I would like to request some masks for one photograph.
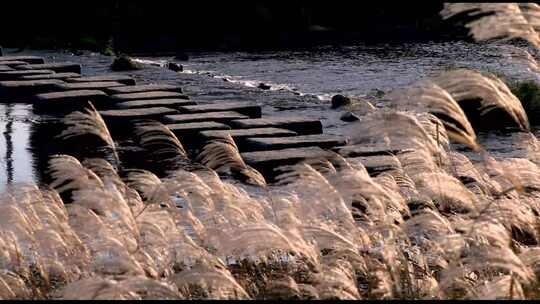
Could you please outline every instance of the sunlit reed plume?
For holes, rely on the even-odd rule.
[[[94,135],[101,139],[112,151],[114,157],[117,164],[119,160],[115,144],[105,122],[99,113],[95,108],[91,102],[88,102],[88,107],[83,110],[85,111],[77,111],[67,114],[63,120],[68,127],[58,135],[61,139],[66,139],[89,134]]]

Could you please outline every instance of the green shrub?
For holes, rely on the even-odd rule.
[[[528,116],[531,123],[536,123],[540,122],[540,84],[533,81],[526,81],[522,82],[515,82],[510,84],[509,87],[514,95],[519,98]]]

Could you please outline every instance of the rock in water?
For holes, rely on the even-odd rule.
[[[262,89],[263,90],[268,90],[272,87],[271,86],[264,83],[260,83],[258,86],[258,88]]]
[[[139,63],[126,56],[122,56],[115,58],[110,68],[114,71],[124,71],[135,70],[139,70],[143,68],[142,64]]]
[[[331,107],[332,109],[336,109],[342,106],[349,105],[351,104],[351,99],[348,97],[339,94],[333,96],[331,102],[332,103]]]
[[[359,119],[359,117],[355,114],[351,112],[346,112],[339,118],[343,121],[348,122],[358,121]]]
[[[167,65],[167,68],[175,72],[182,72],[183,70],[183,66],[173,62],[169,62]]]

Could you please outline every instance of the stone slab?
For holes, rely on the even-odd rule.
[[[8,66],[12,68],[16,68],[23,65],[28,65],[28,63],[23,61],[3,61],[0,57],[0,65],[3,65]]]
[[[91,101],[97,108],[104,106],[108,100],[108,96],[104,92],[97,90],[76,90],[74,91],[68,91],[49,93],[38,94],[35,96],[34,109],[39,111],[56,112],[60,112],[71,111],[75,109],[79,109],[87,105],[87,101]]]
[[[376,176],[386,171],[398,169],[401,165],[397,159],[389,155],[373,155],[371,156],[367,156],[351,158],[349,160],[354,162],[355,161],[360,162],[366,169],[370,176]]]
[[[44,59],[40,57],[34,56],[15,56],[9,55],[11,56],[2,56],[0,59],[2,61],[23,61],[32,64],[42,64],[44,63]]]
[[[208,140],[214,138],[221,138],[225,137],[229,135],[233,138],[238,147],[241,152],[246,151],[250,151],[249,146],[248,140],[253,137],[257,138],[270,137],[279,137],[296,136],[297,134],[296,132],[285,129],[273,128],[255,128],[251,129],[246,129],[224,130],[217,130],[203,131],[199,134],[203,137]]]
[[[138,100],[123,102],[115,104],[115,107],[120,108],[139,108],[160,107],[165,107],[177,109],[182,106],[190,105],[194,105],[197,103],[195,102],[183,99],[153,99],[149,100]]]
[[[189,114],[196,113],[214,112],[221,111],[234,111],[248,116],[251,118],[261,118],[261,107],[250,102],[216,102],[216,103],[200,105],[189,106],[179,107],[180,112]]]
[[[226,130],[230,129],[230,127],[222,123],[211,121],[207,121],[205,122],[182,123],[178,124],[170,124],[166,125],[181,141],[185,148],[189,150],[200,149],[208,139],[200,135],[200,131],[215,130]]]
[[[251,128],[262,128],[271,127],[287,129],[297,132],[299,135],[318,134],[322,134],[322,123],[318,120],[308,118],[300,117],[275,117],[273,118],[262,118],[254,119],[236,120],[230,122],[231,127],[240,129]]]
[[[119,109],[111,110],[99,111],[102,116],[106,122],[123,122],[131,120],[142,119],[155,119],[160,120],[161,116],[177,113],[177,111],[173,109],[162,107],[156,107],[152,108],[147,108],[125,109]]]
[[[230,130],[230,127],[222,123],[211,121],[205,122],[184,123],[176,124],[167,124],[166,126],[174,133],[178,136],[191,136],[198,135],[201,131],[218,130]]]
[[[52,79],[67,80],[71,78],[74,78],[81,77],[81,75],[77,73],[67,72],[69,73],[61,73],[45,74],[33,75],[21,76],[20,79],[23,80],[41,80]]]
[[[381,145],[361,144],[357,144],[353,145],[350,145],[342,147],[338,147],[331,149],[344,157],[356,157],[365,156],[386,155],[395,154],[399,153],[403,151],[402,149],[395,149],[385,146]]]
[[[22,76],[35,75],[52,74],[55,72],[51,70],[13,70],[15,71],[10,71],[0,72],[0,81],[5,80],[17,80],[21,78]]]
[[[30,96],[36,94],[50,92],[57,90],[57,86],[63,84],[64,82],[60,80],[50,79],[48,80],[27,80],[5,81],[0,81],[0,96],[5,97],[26,96]]]
[[[272,181],[273,179],[279,172],[275,171],[274,169],[280,166],[289,165],[293,165],[308,159],[330,159],[334,157],[333,153],[329,151],[326,151],[318,147],[306,147],[302,148],[295,148],[279,150],[248,152],[241,153],[243,160],[248,164],[260,172],[267,180]]]
[[[156,91],[166,91],[171,92],[184,93],[181,87],[176,85],[160,84],[146,84],[144,85],[136,85],[125,87],[108,89],[106,92],[111,95],[118,94],[123,94],[136,93]]]
[[[131,77],[124,75],[116,75],[112,74],[114,75],[108,75],[88,76],[70,79],[65,80],[68,82],[93,82],[114,81],[119,82],[128,85],[135,85],[135,80]]]
[[[162,99],[169,99],[173,98],[178,99],[189,99],[189,97],[180,93],[175,92],[161,91],[151,91],[149,92],[132,93],[120,94],[116,94],[111,96],[111,100],[114,102],[122,102],[136,100],[141,100]]]
[[[316,146],[326,149],[337,146],[345,145],[347,142],[346,138],[340,136],[322,134],[318,135],[308,135],[285,137],[265,137],[249,138],[245,139],[247,151],[277,150],[283,149]]]
[[[105,82],[89,82],[69,83],[65,83],[58,85],[58,90],[64,91],[71,90],[103,90],[107,88],[118,87],[122,87],[127,85],[117,82],[111,81],[107,81]]]
[[[17,65],[17,69],[24,70],[52,70],[59,73],[70,72],[81,74],[81,65],[77,63],[69,62],[59,62],[57,63],[30,64],[18,66]]]
[[[9,71],[15,70],[14,69],[6,65],[0,65],[0,72]]]
[[[237,112],[229,111],[222,112],[212,112],[206,113],[188,114],[168,115],[164,117],[164,122],[171,124],[185,123],[194,122],[213,121],[222,123],[226,123],[235,120],[247,119],[248,117]]]

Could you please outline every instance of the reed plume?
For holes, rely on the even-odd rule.
[[[67,139],[84,135],[90,134],[95,136],[102,140],[111,150],[117,165],[119,161],[119,158],[114,141],[107,127],[106,123],[90,101],[89,100],[88,105],[83,111],[76,111],[69,114],[64,117],[63,121],[68,127],[57,136],[62,139]]]
[[[229,133],[226,137],[217,139],[210,140],[202,149],[197,157],[197,161],[211,169],[219,173],[230,174],[241,179],[243,181],[250,184],[261,186],[265,186],[266,182],[263,176],[256,170],[246,164],[243,160],[235,143]]]

